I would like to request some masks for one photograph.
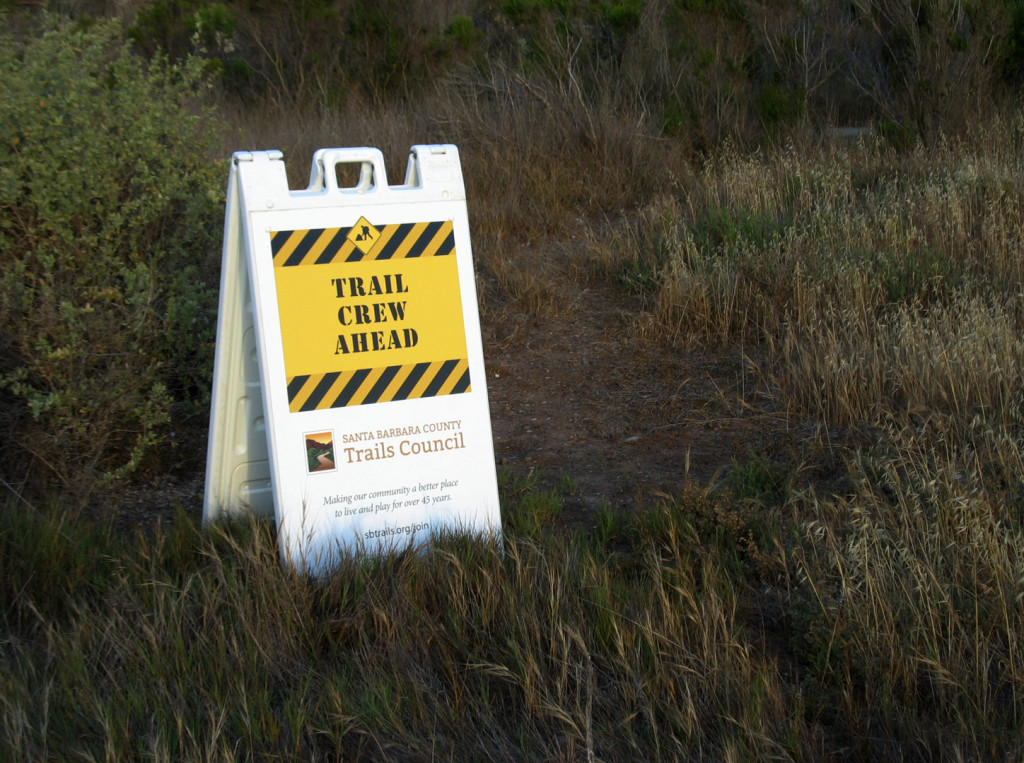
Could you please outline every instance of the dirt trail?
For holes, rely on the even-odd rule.
[[[765,453],[786,446],[794,432],[753,387],[751,374],[744,374],[743,352],[737,346],[711,351],[686,352],[637,339],[628,317],[637,311],[615,286],[587,286],[569,314],[521,328],[515,341],[500,342],[500,325],[483,321],[494,444],[498,464],[519,476],[536,475],[541,486],[551,487],[568,476],[577,488],[567,499],[562,521],[571,526],[592,526],[594,514],[605,501],[614,508],[628,511],[651,506],[659,493],[679,492],[689,479],[705,486],[751,452]]]

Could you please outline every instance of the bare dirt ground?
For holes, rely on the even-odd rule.
[[[749,348],[729,347],[705,351],[683,351],[636,337],[637,306],[615,286],[598,284],[580,290],[573,309],[556,320],[529,320],[513,339],[504,338],[501,322],[483,322],[483,329],[495,454],[498,465],[519,478],[533,477],[541,487],[570,486],[561,520],[565,525],[587,528],[602,505],[626,512],[651,507],[661,496],[678,492],[689,482],[707,486],[723,478],[734,464],[756,453],[770,458],[807,437],[808,425],[796,426],[777,411],[752,374]]]

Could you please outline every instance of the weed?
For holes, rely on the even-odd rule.
[[[599,548],[609,549],[627,539],[631,524],[629,517],[622,512],[614,509],[607,501],[603,501],[595,516],[595,540]]]
[[[550,523],[562,513],[564,496],[557,487],[546,491],[530,492],[519,499],[512,508],[508,510],[503,521],[511,531],[528,536],[533,536],[545,525]]]
[[[753,454],[741,463],[734,458],[732,462],[732,467],[726,476],[723,486],[738,500],[753,499],[770,506],[780,506],[788,497],[791,471],[786,465],[774,463],[763,455]]]

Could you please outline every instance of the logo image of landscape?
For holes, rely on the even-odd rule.
[[[304,443],[307,459],[308,473],[332,472],[336,470],[334,450],[334,431],[321,432],[307,433],[304,438]]]

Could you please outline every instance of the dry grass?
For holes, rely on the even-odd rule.
[[[0,739],[13,757],[152,757],[159,760],[278,756],[291,759],[433,758],[538,759],[738,758],[813,755],[823,741],[803,719],[800,697],[788,691],[774,663],[760,655],[739,618],[740,591],[719,553],[696,554],[694,530],[678,506],[606,545],[553,533],[506,536],[504,546],[440,537],[426,554],[405,553],[377,561],[349,561],[323,584],[281,570],[270,533],[255,525],[201,536],[184,520],[130,546],[110,535],[85,541],[61,533],[59,519],[22,519],[4,538],[5,594],[13,606],[4,616]],[[30,536],[62,551],[60,559],[41,553],[10,558]],[[61,562],[78,554],[87,575],[73,575]]]
[[[835,496],[810,489],[789,500],[797,533],[788,557],[797,653],[804,665],[803,686],[809,701],[822,703],[821,719],[844,729],[857,756],[993,758],[1019,755],[1023,681],[1020,633],[1024,632],[1024,562],[1020,557],[1024,475],[1022,260],[1024,183],[1019,150],[1024,121],[989,122],[970,137],[898,154],[879,144],[726,155],[707,167],[691,195],[663,202],[648,213],[662,224],[640,226],[625,246],[658,248],[656,282],[647,330],[685,344],[765,341],[773,358],[769,375],[780,405],[832,425],[858,429],[869,446],[848,453],[847,489]]]
[[[955,292],[982,293],[998,299],[1016,296],[1024,268],[1017,254],[1024,236],[1018,213],[1022,193],[1020,147],[1024,125],[1020,119],[991,121],[967,137],[900,153],[881,141],[866,141],[850,146],[820,141],[749,153],[728,149],[708,162],[693,182],[685,181],[679,191],[655,198],[628,232],[602,252],[601,265],[614,274],[640,263],[658,286],[650,331],[689,343],[728,342],[745,334],[777,338],[792,324],[803,325],[830,308],[859,309],[872,318],[889,304],[939,300]]]
[[[794,502],[804,540],[791,559],[794,579],[814,597],[813,617],[799,639],[813,666],[805,682],[850,730],[851,740],[863,753],[888,757],[935,754],[958,759],[1014,758],[1021,753],[1020,727],[1024,710],[1024,641],[1024,567],[1019,498],[988,485],[980,466],[938,453],[933,440],[905,431],[892,434],[891,441],[850,467],[856,486],[849,496],[824,498],[812,494]],[[1016,471],[1017,485],[1024,473]]]

